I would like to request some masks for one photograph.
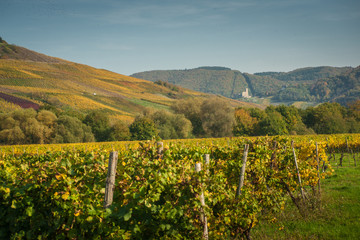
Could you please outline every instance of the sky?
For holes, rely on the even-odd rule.
[[[360,0],[126,0],[0,0],[0,36],[9,43],[21,46],[48,55],[128,75],[138,72],[153,70],[189,69],[204,66],[221,66],[249,73],[272,71],[289,71],[304,67],[327,66],[341,67],[346,66],[360,66]]]

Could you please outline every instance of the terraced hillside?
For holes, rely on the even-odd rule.
[[[47,104],[55,106],[63,109],[69,108],[82,111],[94,109],[105,109],[119,118],[129,121],[146,107],[158,109],[168,109],[171,104],[179,99],[192,97],[197,98],[209,98],[211,95],[179,87],[174,87],[123,75],[102,69],[98,69],[85,65],[71,62],[37,53],[28,49],[8,44],[4,40],[0,44],[0,92],[12,96],[24,99],[32,102],[41,106]],[[244,106],[247,104],[238,101],[230,100],[233,106]]]

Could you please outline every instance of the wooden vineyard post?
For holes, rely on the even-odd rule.
[[[298,166],[297,161],[297,159],[294,147],[294,143],[292,140],[291,145],[294,158],[295,165],[297,173],[298,180],[300,187],[302,199],[305,200],[304,191],[302,186],[301,179]]]
[[[207,170],[205,171],[208,173],[209,173],[209,169],[210,159],[210,155],[208,154],[204,154],[203,159],[204,157],[205,166]]]
[[[110,153],[108,169],[107,177],[106,182],[105,194],[104,203],[104,208],[108,208],[112,203],[113,202],[113,198],[115,182],[116,169],[118,158],[118,152],[116,151]]]
[[[157,152],[159,156],[161,156],[163,152],[164,147],[163,146],[163,142],[158,142],[156,143],[157,147]]]
[[[241,173],[240,174],[238,187],[236,193],[236,198],[238,198],[241,194],[241,189],[244,183],[245,172],[246,166],[247,157],[249,148],[249,144],[245,144],[243,158],[243,164],[241,169]]]
[[[207,163],[207,166],[210,162],[210,155],[208,154],[204,154],[204,159],[206,165]]]
[[[318,144],[316,141],[316,155],[317,167],[318,183],[318,194],[320,198],[321,192],[320,177],[319,159]]]
[[[201,212],[200,217],[202,222],[204,226],[203,233],[203,237],[204,239],[208,239],[208,233],[207,218],[205,214],[204,209],[206,205],[205,204],[205,199],[203,191],[202,190],[200,196]],[[201,170],[201,163],[196,163],[195,166],[195,170],[196,172],[200,172]]]

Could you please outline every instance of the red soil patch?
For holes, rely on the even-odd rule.
[[[40,106],[37,104],[30,101],[13,96],[3,93],[0,92],[0,98],[4,99],[4,100],[15,104],[18,105],[23,108],[32,108],[36,110],[38,110]]]

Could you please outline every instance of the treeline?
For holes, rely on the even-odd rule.
[[[190,138],[192,129],[191,122],[182,115],[170,113],[165,111],[151,112],[145,112],[141,115],[135,118],[134,122],[130,125],[120,120],[110,121],[109,115],[103,111],[93,111],[87,114],[72,111],[62,112],[52,107],[49,109],[40,109],[37,111],[31,108],[27,109],[19,109],[5,112],[0,110],[0,145],[28,144],[43,144],[66,143],[96,142],[131,140],[143,140],[157,138],[161,137],[165,139],[176,138]]]
[[[319,134],[353,133],[360,133],[360,100],[349,105],[349,107],[344,107],[337,103],[324,103],[315,107],[310,107],[304,110],[291,106],[286,106],[282,105],[278,106],[269,106],[264,110],[254,109],[237,109],[235,112],[236,124],[234,128],[234,135],[239,136],[248,135],[248,136],[271,135],[285,135],[289,134],[294,135]]]
[[[337,103],[325,103],[315,107],[311,107],[304,110],[291,106],[270,106],[263,110],[256,108],[239,108],[234,110],[227,101],[217,98],[213,98],[202,101],[191,99],[177,101],[171,108],[171,112],[163,110],[159,111],[148,110],[137,116],[133,122],[129,125],[122,121],[118,120],[110,122],[109,115],[102,111],[94,111],[84,114],[77,112],[63,112],[51,107],[41,108],[37,111],[30,109],[20,109],[8,112],[0,112],[0,144],[6,145],[15,144],[36,144],[115,141],[128,140],[171,139],[242,136],[281,135],[327,134],[342,133],[360,133],[360,100],[354,102],[347,107],[342,106]]]

